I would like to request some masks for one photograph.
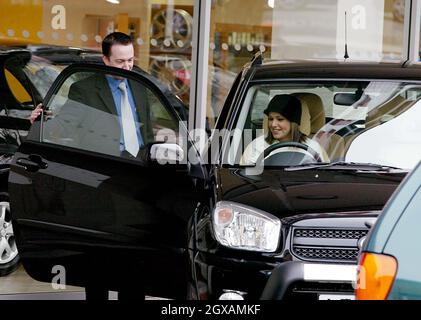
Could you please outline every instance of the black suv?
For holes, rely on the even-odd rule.
[[[265,62],[257,55],[236,78],[210,138],[206,140],[200,132],[188,132],[180,112],[183,107],[180,101],[148,74],[92,65],[73,65],[63,71],[52,86],[44,102],[49,113],[35,123],[13,159],[9,181],[13,221],[18,247],[26,270],[36,280],[52,282],[57,266],[62,266],[67,284],[121,291],[130,289],[156,296],[185,299],[258,299],[274,267],[282,268],[283,298],[352,299],[359,245],[391,194],[420,157],[419,100],[421,93],[421,69],[417,66],[394,64],[358,64],[334,62]],[[124,78],[141,92],[140,104],[148,113],[149,122],[138,124],[147,139],[136,158],[128,158],[117,151],[115,142],[120,140],[120,130],[111,130],[118,121],[114,112],[101,112],[94,106],[77,103],[68,98],[69,87],[76,81],[98,74]],[[247,161],[244,152],[251,141],[264,137],[267,120],[264,111],[272,97],[279,94],[295,95],[302,103],[300,131],[326,151],[329,161],[321,162],[308,145],[298,143],[278,144],[265,151],[256,161]]]
[[[14,47],[0,46],[0,171],[0,276],[4,276],[14,271],[19,266],[19,257],[12,226],[9,202],[8,183],[9,165],[15,152],[22,141],[26,136],[30,127],[29,115],[36,104],[42,101],[50,86],[61,71],[71,63],[78,62],[102,63],[102,54],[94,51],[73,47],[73,48],[57,46],[42,46]]]
[[[12,272],[18,267],[19,259],[18,253],[13,232],[10,211],[8,187],[8,181],[9,165],[12,159],[13,154],[17,149],[21,141],[26,135],[30,126],[28,118],[33,106],[27,103],[31,100],[28,92],[31,92],[27,79],[23,70],[23,66],[30,60],[31,55],[27,50],[13,49],[4,47],[0,47],[0,151],[0,276],[6,275]]]

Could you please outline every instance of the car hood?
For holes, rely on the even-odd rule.
[[[287,172],[283,170],[265,170],[263,174],[258,176],[247,176],[244,169],[218,168],[215,173],[218,186],[217,193],[218,200],[232,201],[260,209],[280,217],[306,213],[344,212],[376,210],[381,210],[389,198],[405,175],[405,173],[369,173],[336,171],[310,170]]]

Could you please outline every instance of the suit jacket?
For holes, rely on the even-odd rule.
[[[67,101],[62,107],[55,119],[55,123],[50,124],[51,130],[60,130],[60,135],[68,140],[60,143],[79,148],[114,155],[120,155],[120,140],[121,130],[115,103],[107,80],[104,75],[94,75],[74,83],[70,87]],[[129,80],[129,84],[134,100],[138,118],[137,121],[145,144],[154,140],[151,125],[150,107],[146,89],[139,83],[135,81]]]

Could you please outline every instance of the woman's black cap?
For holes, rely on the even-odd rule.
[[[279,113],[291,122],[294,122],[300,125],[301,121],[301,103],[299,99],[293,96],[286,94],[280,94],[273,97],[264,111],[267,116],[271,112],[277,112]]]

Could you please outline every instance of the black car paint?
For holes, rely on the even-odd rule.
[[[9,184],[14,200],[23,197],[24,201],[14,202],[14,226],[21,256],[28,273],[37,280],[51,281],[51,270],[56,265],[63,265],[67,271],[66,282],[84,286],[88,282],[98,284],[104,274],[114,273],[119,275],[115,282],[110,276],[110,288],[121,289],[122,282],[134,284],[137,278],[146,274],[154,274],[149,280],[161,277],[164,291],[171,296],[180,288],[180,283],[186,283],[184,264],[186,252],[186,225],[198,201],[192,188],[201,189],[200,185],[193,185],[186,164],[162,166],[148,161],[148,145],[144,149],[144,161],[140,162],[106,156],[93,155],[89,152],[40,143],[40,122],[36,122],[26,141],[15,155]],[[152,78],[140,70],[134,73],[153,90],[167,93],[162,98],[165,104],[182,114],[183,104]],[[88,66],[75,64],[62,72],[46,97],[46,102],[52,97],[51,93],[61,85],[66,77],[73,71],[86,70]],[[38,155],[46,165],[29,171],[28,163],[32,162],[34,155]],[[169,264],[174,266],[172,272],[162,275]],[[131,256],[129,269],[122,261],[126,261],[125,256]],[[92,65],[89,70],[102,70],[104,66]],[[144,263],[145,256],[147,261],[154,261],[152,266]],[[38,262],[38,256],[51,257]],[[31,267],[40,263],[42,268]],[[122,73],[121,69],[113,69],[117,73]],[[171,280],[175,273],[177,281]]]
[[[87,268],[90,273],[91,281],[95,279],[97,269],[108,273],[125,274],[126,265],[124,256],[142,257],[146,256],[157,265],[148,272],[160,274],[168,264],[158,260],[170,261],[179,277],[184,276],[183,269],[176,271],[180,264],[173,261],[185,254],[186,224],[195,205],[189,198],[192,193],[188,191],[190,187],[185,168],[175,171],[171,168],[144,166],[121,161],[117,167],[112,159],[93,157],[88,154],[71,152],[28,143],[16,153],[16,159],[23,158],[35,152],[42,154],[49,167],[40,174],[36,174],[26,171],[21,167],[13,165],[14,173],[10,180],[10,192],[16,197],[21,195],[25,200],[21,203],[14,203],[14,212],[19,212],[15,223],[20,253],[29,274],[38,280],[51,281],[51,270],[54,265],[64,265],[68,271],[67,278],[68,283],[83,285],[78,279],[80,273],[76,272],[74,280],[71,271]],[[25,264],[27,250],[33,255],[35,246],[37,255],[58,256],[60,262],[53,260],[47,272],[40,275],[30,267],[31,263]],[[81,256],[86,251],[94,256],[89,263],[84,259],[81,265],[65,261],[70,255]],[[141,275],[142,262],[130,261],[129,265]],[[26,188],[14,188],[21,183],[28,184]],[[103,261],[103,256],[110,257],[110,261]],[[84,167],[83,173],[75,168]],[[169,292],[171,286],[167,284],[166,288]],[[108,251],[104,256],[103,250]]]
[[[280,263],[290,261],[303,262],[292,253],[290,243],[291,239],[287,239],[288,232],[292,225],[302,219],[310,219],[340,217],[370,217],[377,216],[384,204],[398,185],[406,173],[394,174],[374,174],[339,172],[324,172],[308,170],[304,172],[287,172],[279,170],[265,170],[262,176],[252,178],[241,173],[245,169],[232,169],[216,167],[214,186],[218,186],[214,201],[231,201],[254,207],[270,213],[281,219],[283,231],[278,250],[270,254],[247,252],[240,250],[229,249],[219,244],[213,235],[212,224],[212,218],[210,214],[203,215],[198,218],[196,234],[197,240],[197,253],[195,257],[196,274],[197,282],[201,284],[201,290],[197,294],[197,298],[217,299],[223,292],[223,288],[234,288],[239,291],[248,292],[247,299],[258,299],[274,267]],[[250,283],[243,279],[253,279]]]
[[[217,299],[225,287],[247,292],[249,299],[259,298],[272,269],[282,262],[299,260],[289,251],[287,233],[283,231],[278,252],[266,254],[229,249],[222,246],[216,241],[212,229],[211,214],[216,202],[223,200],[234,201],[260,208],[281,218],[286,231],[294,222],[304,218],[348,217],[357,215],[373,217],[377,214],[406,173],[391,173],[335,171],[323,172],[312,170],[293,172],[267,170],[259,177],[244,176],[241,168],[227,168],[218,164],[197,166],[194,180],[187,175],[194,171],[186,167],[156,166],[145,157],[144,164],[110,158],[39,143],[39,129],[34,125],[28,138],[14,158],[9,186],[13,193],[14,226],[25,268],[34,279],[51,282],[53,265],[66,265],[68,284],[82,285],[104,282],[111,289],[118,289],[126,285],[125,280],[136,279],[146,287],[146,293],[167,297],[206,299]],[[259,68],[249,65],[237,79],[229,95],[215,128],[231,129],[250,80],[270,83],[273,79],[311,76],[318,77],[381,78],[389,75],[381,66],[349,68],[344,74],[335,72],[335,65],[330,68],[317,67],[317,72],[308,67],[291,71],[279,72],[279,66]],[[16,159],[28,157],[32,154],[39,154],[48,164],[49,170],[37,173],[37,178],[16,164]],[[72,170],[82,171],[98,185],[91,186],[78,180],[71,183],[59,175],[72,175]],[[120,214],[129,206],[138,213],[147,212],[138,208],[141,203],[150,214],[146,217],[124,217],[120,220]],[[397,66],[393,78],[402,79],[407,77]],[[168,92],[160,96],[170,105],[175,101]],[[44,198],[49,207],[36,210]],[[110,197],[114,198],[113,207],[108,204]],[[110,250],[117,259],[109,258]],[[79,217],[80,209],[86,211]],[[160,182],[166,183],[163,190]],[[49,94],[53,94],[56,84]]]
[[[22,103],[16,99],[9,85],[8,79],[6,77],[6,70],[36,99],[37,95],[36,90],[24,74],[23,68],[30,59],[31,55],[29,51],[15,48],[0,47],[0,110],[3,114],[0,117],[0,201],[9,202],[8,179],[10,164],[13,154],[17,149],[21,141],[20,131],[26,131],[30,129],[30,124],[29,120],[24,118],[25,110],[31,110],[31,101],[26,101]],[[9,274],[15,270],[19,265],[19,254],[13,260],[0,266],[0,276]],[[11,114],[17,110],[23,113],[18,115]]]
[[[21,132],[27,133],[31,126],[29,119],[30,113],[35,106],[43,100],[41,93],[25,72],[25,67],[34,59],[42,59],[45,63],[67,65],[70,63],[81,62],[102,63],[102,57],[93,51],[77,48],[73,48],[57,46],[36,47],[16,47],[0,46],[0,111],[5,114],[0,115],[0,161],[1,165],[0,174],[0,200],[9,202],[8,183],[8,179],[10,164],[13,154],[17,151],[22,139]],[[15,95],[16,83],[10,82],[6,75],[6,70],[10,73],[29,96],[28,101],[19,101]],[[1,266],[0,275],[7,275],[18,267],[19,255],[13,261],[5,266]]]

